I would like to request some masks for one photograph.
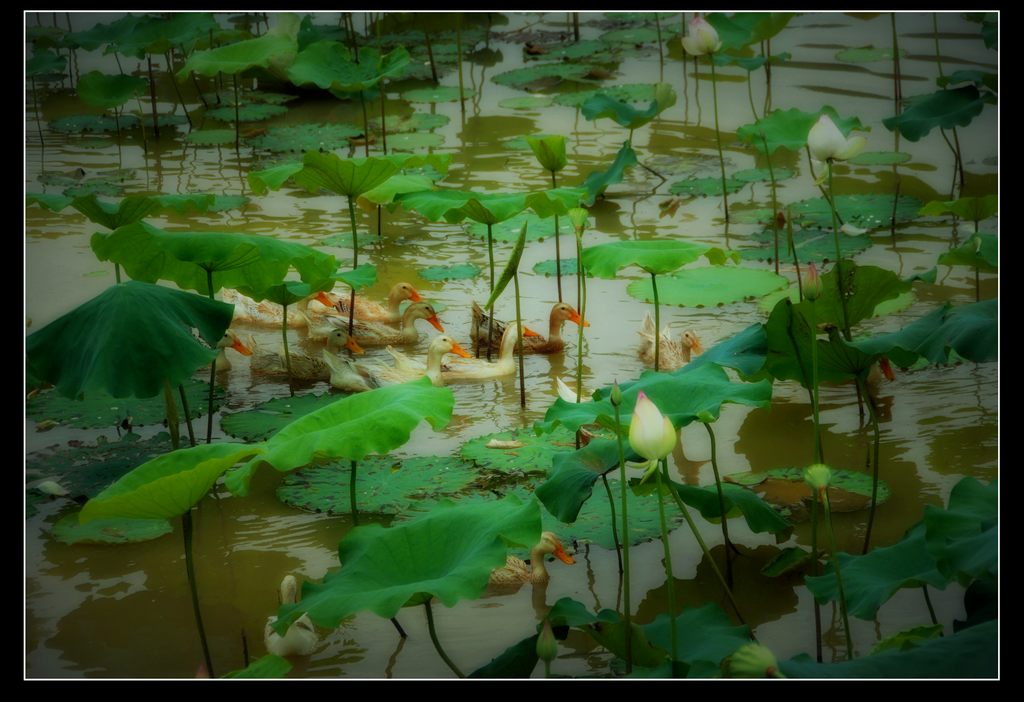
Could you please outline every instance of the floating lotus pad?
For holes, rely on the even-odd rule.
[[[559,105],[577,107],[582,106],[586,101],[599,92],[603,93],[621,102],[648,102],[655,99],[655,84],[642,83],[640,84],[626,84],[560,94],[554,98],[554,102]]]
[[[744,183],[755,182],[770,182],[773,174],[776,182],[789,179],[795,176],[795,172],[786,168],[775,168],[771,170],[764,168],[746,169],[732,173],[728,178],[744,182]]]
[[[53,527],[52,536],[64,544],[93,543],[116,544],[147,541],[158,538],[173,531],[171,524],[165,519],[132,519],[116,518],[95,520],[84,525],[79,523],[79,512],[77,511],[62,518]]]
[[[674,194],[713,196],[722,194],[722,180],[718,177],[701,178],[682,180],[671,184],[669,191]],[[727,191],[731,193],[739,191],[746,183],[734,178],[727,178],[725,182]]]
[[[471,279],[477,277],[481,271],[477,266],[470,264],[457,264],[450,266],[436,266],[419,269],[418,274],[421,278],[431,281],[443,281],[450,280]]]
[[[637,240],[615,241],[583,249],[583,263],[588,275],[609,279],[615,278],[622,268],[636,266],[651,274],[664,274],[669,273],[704,256],[716,264],[724,263],[726,256],[724,251],[715,247],[684,240],[655,239],[657,240]]]
[[[406,91],[401,94],[401,98],[407,101],[417,103],[434,103],[455,102],[460,99],[458,87],[446,86],[435,86],[437,87],[415,89]],[[468,98],[474,96],[476,92],[471,88],[465,87],[463,91],[464,97]]]
[[[891,47],[878,47],[868,46],[865,47],[846,49],[836,53],[835,58],[840,61],[848,63],[867,63],[881,61],[893,61],[893,51]],[[899,54],[901,58],[906,57],[907,53],[905,49],[900,49]]]
[[[515,472],[544,474],[551,466],[551,460],[557,454],[575,451],[575,434],[564,430],[558,430],[548,435],[538,436],[528,429],[504,431],[479,437],[463,444],[459,452],[463,459],[474,461],[479,467],[507,473]],[[512,448],[486,448],[490,441],[516,441],[522,443],[522,447]]]
[[[837,210],[843,222],[860,228],[871,229],[889,226],[893,211],[893,200],[891,195],[870,194],[868,195],[837,195],[835,199]],[[794,221],[805,227],[815,226],[831,230],[832,224],[832,215],[830,206],[824,198],[815,198],[796,203],[790,207]],[[900,223],[914,220],[917,216],[922,204],[917,198],[906,196],[899,196],[895,212],[895,222]]]
[[[793,232],[793,239],[798,259],[802,263],[815,262],[819,264],[826,260],[835,261],[835,244],[833,234],[829,231],[814,229],[798,230]],[[751,260],[772,261],[774,257],[774,235],[772,230],[766,229],[750,237],[751,242],[758,242],[763,244],[756,248],[748,248],[740,250],[742,259]],[[871,247],[873,243],[869,235],[852,236],[840,234],[840,251],[844,258],[853,256]],[[792,256],[788,249],[787,236],[784,229],[779,229],[779,253],[780,261],[788,263],[792,262]]]
[[[132,128],[138,123],[138,119],[135,115],[124,114],[116,122],[114,116],[102,115],[75,115],[62,117],[52,121],[49,126],[51,130],[64,133],[101,132],[115,132],[119,121],[121,130]]]
[[[983,111],[985,104],[994,102],[995,98],[991,93],[981,93],[974,84],[954,89],[941,89],[929,95],[915,96],[907,99],[907,105],[899,115],[883,119],[884,126],[890,130],[899,129],[900,134],[912,142],[916,142],[937,127],[948,130],[958,126],[965,127]]]
[[[567,80],[581,80],[593,70],[592,66],[570,63],[560,62],[558,63],[545,63],[532,65],[504,72],[490,78],[496,83],[516,88],[525,88],[539,81],[556,83]]]
[[[759,297],[789,285],[787,279],[770,271],[738,267],[710,266],[691,270],[685,270],[673,275],[661,277],[657,282],[660,303],[690,307],[704,307],[717,306]],[[627,289],[630,296],[643,301],[653,302],[653,292],[650,280],[638,280],[630,284]]]
[[[287,113],[287,108],[274,104],[245,104],[239,106],[237,113],[238,121],[243,122],[262,121]],[[206,111],[206,116],[222,121],[234,123],[236,117],[235,107],[221,107]]]
[[[191,143],[202,146],[218,145],[234,143],[236,136],[235,130],[229,129],[209,129],[207,130],[195,130],[186,135],[186,140]]]
[[[498,105],[500,108],[522,110],[539,109],[549,106],[554,103],[554,98],[550,96],[535,95],[533,96],[528,96],[509,98],[499,101]]]
[[[443,127],[450,123],[450,119],[447,115],[416,112],[409,116],[398,120],[388,120],[386,124],[389,136],[393,133],[413,131],[427,131]]]
[[[531,149],[528,142],[526,141],[527,137],[522,135],[503,140],[499,142],[502,147],[507,149],[519,151],[530,151]],[[542,139],[556,135],[540,134],[532,135],[532,136]]]
[[[144,399],[130,398],[113,398],[109,394],[99,391],[88,394],[86,398],[77,400],[67,398],[54,391],[47,391],[28,401],[26,408],[26,416],[36,421],[51,420],[63,425],[86,429],[93,428],[114,427],[130,416],[132,425],[141,426],[164,422],[165,416],[163,395]],[[189,405],[190,416],[194,419],[206,414],[209,389],[209,383],[193,379],[185,382],[184,386]],[[214,411],[218,410],[224,395],[223,388],[215,387],[214,398]],[[175,391],[175,401],[180,404],[180,398]]]
[[[544,529],[554,531],[564,543],[575,541],[595,544],[608,549],[615,549],[611,528],[611,509],[605,490],[595,486],[594,494],[584,503],[575,522],[568,524],[561,522],[545,510],[542,514]],[[660,538],[660,522],[657,496],[653,493],[641,496],[635,494],[631,488],[626,492],[629,517],[629,544],[634,545]],[[667,524],[670,531],[683,522],[683,517],[680,511],[673,506],[665,504]],[[621,518],[620,487],[617,481],[611,481],[612,493],[615,499],[616,528],[621,532]],[[671,501],[671,497],[665,496],[665,501]],[[620,532],[619,539],[623,540]]]
[[[777,468],[762,472],[749,472],[735,473],[725,476],[722,480],[753,489],[767,502],[785,510],[791,520],[798,521],[809,516],[809,505],[812,493],[804,479],[802,468]],[[872,487],[872,478],[869,474],[833,468],[829,494],[830,505],[833,512],[850,512],[868,509],[871,503]],[[878,480],[877,504],[881,504],[888,500],[891,494],[888,485],[882,480]]]
[[[399,514],[427,501],[454,494],[466,488],[478,478],[478,472],[471,462],[455,457],[428,456],[402,459],[373,456],[358,462],[357,473],[357,502],[360,512],[380,514]],[[278,498],[286,504],[309,511],[334,515],[344,515],[350,512],[349,491],[350,464],[347,460],[320,466],[306,468],[286,475],[277,491]]]
[[[870,152],[863,152],[854,157],[847,162],[852,165],[875,166],[890,166],[905,163],[911,160],[911,154],[903,152],[883,151],[874,151]]]
[[[245,94],[246,98],[254,102],[260,102],[275,105],[280,105],[297,99],[299,95],[280,93],[257,91],[250,91]]]
[[[339,123],[335,124],[304,124],[269,128],[266,134],[247,140],[250,145],[256,148],[269,150],[273,152],[302,152],[322,149],[331,150],[349,148],[349,137],[354,137],[362,134],[362,129],[348,124]]]
[[[524,222],[528,223],[526,241],[542,240],[547,237],[554,235],[554,218],[550,217],[541,219],[532,213],[523,213],[491,226],[492,237],[495,241],[514,242],[518,239],[519,232]],[[477,222],[472,222],[467,228],[467,232],[472,236],[486,241],[487,235],[487,225]]]
[[[639,27],[617,30],[608,31],[600,35],[599,39],[604,42],[615,44],[623,44],[632,45],[657,42],[659,38],[664,39],[670,36],[669,28],[667,26],[662,28],[661,38],[655,28]]]
[[[418,149],[439,147],[443,145],[445,141],[445,137],[441,134],[426,132],[410,132],[408,133],[398,133],[393,135],[389,135],[387,140],[389,149],[396,151],[412,151]]]
[[[539,262],[533,266],[533,271],[538,274],[542,274],[546,276],[556,275],[559,269],[562,275],[575,275],[578,273],[577,258],[569,258],[567,259],[561,259],[559,267],[559,262],[553,259]]]
[[[622,52],[619,47],[611,47],[605,42],[597,40],[582,40],[574,43],[558,45],[544,45],[546,53],[541,56],[526,56],[527,60],[538,59],[545,61],[550,61],[560,59],[567,61],[587,60],[592,63],[610,63],[617,62]]]
[[[297,418],[330,404],[345,395],[328,393],[321,395],[302,395],[286,398],[276,398],[260,404],[250,410],[228,414],[221,418],[221,429],[231,436],[247,441],[262,441],[268,438],[278,430]]]

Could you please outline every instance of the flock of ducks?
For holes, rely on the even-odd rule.
[[[231,328],[218,345],[217,371],[228,370],[232,366],[225,350],[229,348],[251,357],[250,368],[254,374],[292,378],[298,380],[330,382],[333,387],[346,392],[362,392],[388,384],[405,382],[427,376],[434,385],[485,381],[515,374],[514,355],[518,340],[516,324],[492,319],[473,301],[470,335],[477,349],[489,346],[498,355],[493,361],[474,357],[447,334],[434,309],[408,282],[399,282],[390,289],[385,305],[359,296],[352,311],[353,323],[349,332],[349,299],[320,291],[288,308],[288,326],[308,330],[299,351],[289,350],[290,375],[283,352],[262,350],[251,335],[247,346]],[[554,354],[566,348],[561,330],[566,322],[590,326],[571,305],[560,301],[551,308],[546,338],[523,325],[523,354]],[[232,290],[224,290],[222,299],[236,306],[232,324],[281,328],[282,306],[255,301]],[[660,334],[660,370],[674,370],[689,362],[693,353],[701,353],[702,347],[696,335],[687,329],[679,339],[674,339],[666,327]],[[393,347],[417,343],[419,337],[418,320],[424,320],[440,332],[429,344],[425,358],[413,358]],[[648,365],[654,365],[654,323],[647,314],[640,331],[639,357]],[[345,349],[361,355],[364,347],[384,346],[391,357],[390,365],[377,360],[358,363],[342,354]]]

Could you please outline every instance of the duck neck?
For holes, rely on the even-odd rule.
[[[681,353],[682,359],[685,363],[689,363],[691,360],[691,347],[684,343],[680,346],[682,346]]]
[[[230,370],[231,364],[226,353],[226,349],[221,347],[218,351],[215,361],[215,369],[217,372]]]
[[[564,319],[559,319],[554,312],[553,312],[549,320],[549,326],[548,341],[562,342],[561,334],[562,328],[564,325]]]
[[[400,306],[401,303],[405,298],[400,288],[396,287],[389,292],[388,299],[388,312],[391,319],[401,319]]]
[[[516,326],[514,321],[510,321],[508,330],[503,338],[499,353],[497,364],[513,363],[513,356],[517,342],[518,336],[516,332]]]
[[[443,385],[443,377],[441,373],[441,367],[442,359],[446,351],[440,349],[430,348],[428,351],[426,367],[426,375],[431,381],[433,385],[438,386]]]
[[[416,319],[421,318],[412,312],[412,308],[408,308],[402,318],[401,331],[401,336],[403,341],[409,343],[415,342],[419,336],[415,326]]]
[[[535,584],[547,583],[550,577],[545,565],[545,555],[540,544],[539,544],[532,549],[530,554],[531,562],[531,582]]]

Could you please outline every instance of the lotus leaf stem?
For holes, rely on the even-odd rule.
[[[850,629],[840,566],[838,558],[838,551],[831,518],[830,504],[826,488],[821,490],[821,497],[824,507],[826,529],[830,540],[831,552],[831,560],[836,577],[840,610],[843,622],[845,638],[847,647],[847,660],[853,660],[853,652],[852,635]]]
[[[214,670],[201,614],[193,557],[192,543],[193,539],[193,529],[191,513],[191,506],[182,516],[182,526],[184,545],[186,570],[191,594],[192,605],[207,670],[211,678],[215,676]]]
[[[755,123],[759,118],[754,103],[752,89],[752,72],[748,72],[747,88],[748,100],[752,113]]]
[[[431,606],[429,598],[424,604],[430,637],[436,651],[449,668],[460,678],[466,677],[448,656],[442,647],[437,636]]]
[[[655,311],[655,327],[654,331],[655,345],[655,371],[659,373],[660,367],[660,309],[659,298],[656,280],[656,274],[652,272],[651,277]]]
[[[709,422],[702,422],[704,425],[709,435],[711,448],[711,462],[715,478],[716,489],[717,491],[721,516],[721,523],[724,542],[726,549],[725,555],[726,565],[726,577],[730,589],[733,585],[733,580],[732,565],[729,551],[734,547],[729,538],[727,512],[725,506],[725,500],[718,468],[717,459],[716,442],[713,430]]]
[[[430,65],[432,78],[435,85],[439,83],[438,79],[436,66],[432,48],[432,44],[429,32],[428,33],[425,28],[423,31]],[[414,21],[415,19],[415,12],[414,14]]]
[[[769,149],[766,137],[762,130],[761,135],[764,145],[767,164],[769,172],[771,186],[772,206],[772,224],[774,244],[774,257],[775,273],[779,275],[779,237],[777,215],[778,211],[777,190],[777,183],[775,178]],[[792,241],[791,232],[791,225],[790,228],[790,241]],[[794,259],[796,257],[794,247]]]
[[[628,482],[625,470],[625,459],[623,441],[621,431],[621,421],[619,405],[613,402],[616,424],[616,438],[618,451],[620,478],[620,493],[622,512],[622,524],[623,542],[622,547],[623,571],[623,614],[626,632],[625,647],[626,674],[632,672],[632,650],[630,582],[630,563],[629,552],[630,544],[628,518],[627,488]]]
[[[487,231],[488,251],[490,282],[490,293],[493,294],[495,283],[495,274],[493,244],[492,227],[492,223],[487,223]],[[488,330],[486,348],[486,357],[489,362],[491,359],[491,348],[493,333],[494,312],[493,308],[488,318]]]
[[[792,217],[791,210],[787,210],[786,214],[787,240],[788,246],[793,258],[797,278],[798,288],[798,297],[799,301],[803,301],[802,279],[799,262],[793,235]]]
[[[666,482],[666,487],[671,490],[667,468],[667,459],[661,459],[661,471],[655,471],[657,486],[660,530],[663,547],[667,594],[668,599],[671,643],[670,649],[672,665],[678,659],[677,626],[675,610],[676,606],[674,587],[674,580],[669,539],[669,534],[665,517],[664,503],[662,491],[662,473]],[[632,632],[627,629],[626,636],[631,638]]]
[[[462,65],[463,61],[462,38],[462,18],[461,13],[456,13],[456,31],[457,57],[459,92],[460,102],[460,110],[464,120],[465,115],[465,105],[463,71]]]
[[[848,342],[852,340],[844,286],[843,282],[842,259],[839,240],[839,227],[833,187],[833,170],[831,160],[827,165],[827,173],[830,209],[832,217],[833,233],[836,255],[836,262],[835,266],[836,280],[840,302],[840,306],[842,317],[842,329],[844,337]]]
[[[724,166],[724,158],[722,150],[717,103],[717,89],[715,65],[709,54],[709,62],[711,73],[711,80],[713,92],[713,100],[716,138],[716,143],[719,157],[721,177],[724,215],[727,223],[729,222],[729,217],[727,193],[726,180]]]
[[[164,379],[164,393],[165,414],[172,445],[172,450],[178,450],[180,443],[179,424],[175,400],[174,399],[172,387],[169,381]]]
[[[172,68],[172,62],[171,51],[169,48],[165,55],[165,59],[167,62],[167,67],[178,101],[182,108],[190,129],[191,130],[194,126],[184,100],[179,86],[175,78]]]
[[[360,89],[359,94],[363,120],[364,152],[364,156],[369,158],[369,143],[370,137],[365,99],[365,92]]]
[[[927,583],[923,583],[921,587],[925,602],[933,625],[938,625],[939,623],[936,616],[934,608],[932,604],[928,589]],[[942,631],[939,636],[943,636]]]
[[[156,87],[153,73],[152,56],[147,53],[148,72],[150,88],[153,125],[155,138],[159,140],[159,128],[157,116],[157,104]]]
[[[358,267],[358,238],[354,207],[353,195],[348,195],[348,206],[350,218],[350,222],[353,239],[353,271]],[[356,289],[353,285],[350,294],[349,315],[348,332],[351,337],[354,325],[354,313]]]
[[[399,622],[396,617],[391,617],[390,620],[393,625],[398,633],[401,639],[406,639],[408,636],[404,629]]]
[[[818,532],[818,502],[816,497],[812,494],[811,521],[811,572],[813,576],[817,576],[819,568],[817,536]],[[814,606],[815,624],[815,640],[816,660],[819,664],[823,661],[822,648],[822,631],[820,606],[816,599],[812,597]]]
[[[557,214],[554,217],[554,235],[556,251],[556,277],[558,297],[560,304],[563,300],[561,278],[560,238],[559,235],[559,218]],[[553,189],[557,188],[556,172],[551,170],[552,186]]]
[[[290,354],[288,346],[288,339],[287,332],[288,326],[287,319],[288,303],[283,304],[282,327],[281,331],[284,350],[285,366],[289,379],[291,379],[292,373],[290,362]]]
[[[190,413],[186,394],[183,385],[179,384],[178,388],[182,405],[183,412],[186,424],[190,442],[190,446],[194,447],[196,445],[196,441]]]
[[[874,517],[876,513],[879,471],[880,435],[877,410],[874,399],[869,392],[863,377],[858,376],[857,382],[866,398],[869,415],[873,431],[872,484],[872,495],[862,554],[866,554],[870,547],[870,541]]]
[[[214,388],[216,377],[216,358],[210,365],[210,375],[208,399],[207,432],[206,443],[210,444],[212,440],[213,410],[214,398]],[[214,300],[213,274],[212,269],[206,269],[207,276],[208,298]]]
[[[811,351],[811,363],[812,377],[811,381],[813,426],[814,435],[813,442],[813,459],[815,464],[823,462],[820,421],[818,365],[817,331],[815,301],[808,299],[809,327]]]
[[[525,385],[524,362],[522,328],[520,298],[520,291],[518,279],[518,270],[513,271],[513,278],[516,308],[517,341],[516,346],[519,358],[518,362],[520,385],[520,400],[521,408],[525,409],[526,405],[525,394]],[[493,319],[493,308],[491,316]]]
[[[623,573],[623,563],[620,549],[621,549],[620,539],[619,539],[614,500],[610,486],[608,482],[606,473],[602,473],[601,478],[605,488],[609,502],[611,528],[618,564],[618,571],[620,575]]]

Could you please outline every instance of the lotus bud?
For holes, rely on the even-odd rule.
[[[557,654],[558,645],[549,620],[545,618],[536,643],[536,651],[538,658],[548,663],[552,661],[556,658]]]
[[[568,216],[577,233],[582,235],[584,229],[587,223],[589,213],[585,208],[573,208],[568,211]]]
[[[610,393],[610,400],[613,406],[617,407],[622,405],[622,394],[616,380],[613,384],[612,389]]]
[[[555,136],[540,136],[526,137],[525,140],[530,147],[542,167],[549,171],[554,172],[560,171],[567,165],[566,146],[566,140],[564,136],[557,135]]]
[[[845,137],[829,116],[823,113],[809,131],[807,139],[807,145],[812,155],[816,160],[824,162],[835,160],[846,160],[860,153],[866,144],[866,139],[860,136],[849,139]]]
[[[629,432],[629,438],[632,448],[639,454],[650,461],[655,461],[666,457],[673,449],[677,440],[676,430],[669,419],[663,415],[652,401],[641,391],[638,396],[632,417]]]
[[[829,467],[823,464],[815,464],[805,469],[803,473],[804,480],[815,490],[820,492],[826,489],[830,484],[832,473]]]
[[[716,52],[723,47],[716,29],[705,19],[698,14],[690,21],[687,34],[681,41],[686,52],[695,56],[699,56]]]
[[[808,264],[807,275],[803,286],[804,297],[810,301],[815,301],[822,295],[823,287],[819,273],[815,264],[812,262]]]
[[[778,669],[778,662],[770,649],[760,644],[751,642],[742,646],[727,659],[727,676],[733,678],[781,678],[785,677]]]

